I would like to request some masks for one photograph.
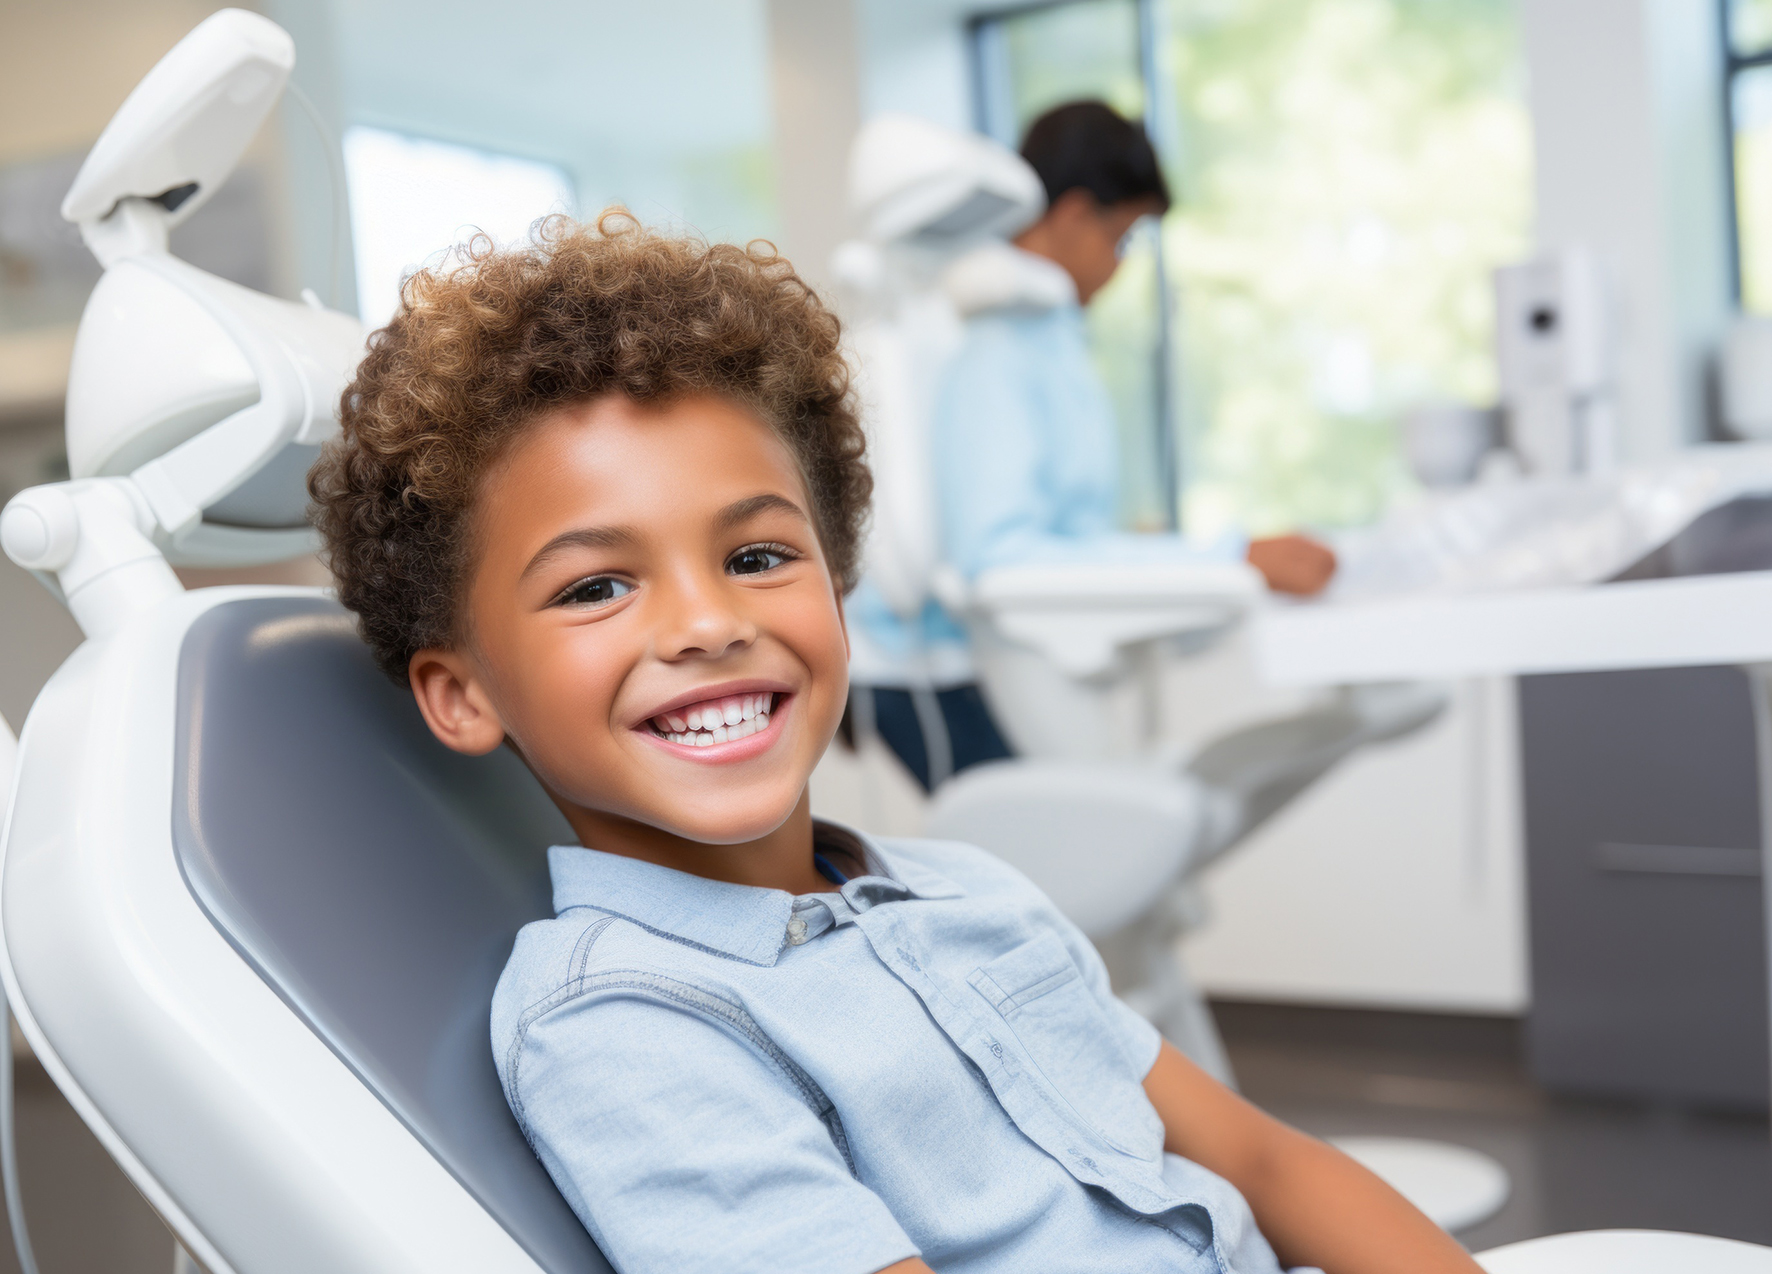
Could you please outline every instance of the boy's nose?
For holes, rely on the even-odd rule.
[[[660,622],[655,638],[655,648],[660,658],[715,657],[754,643],[757,635],[756,625],[730,595],[723,576],[717,581],[691,577],[674,581],[672,586],[663,590]]]

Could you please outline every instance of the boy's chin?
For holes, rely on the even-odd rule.
[[[773,799],[752,797],[740,800],[698,802],[689,807],[660,812],[655,823],[676,835],[706,844],[734,845],[759,840],[778,830],[793,814],[799,802],[799,792]]]

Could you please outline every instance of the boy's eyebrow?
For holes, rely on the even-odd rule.
[[[774,511],[787,513],[804,522],[809,522],[807,515],[797,504],[778,494],[772,493],[763,493],[738,500],[722,509],[715,519],[715,527],[719,530],[727,530],[762,512]]]
[[[632,546],[639,538],[633,529],[621,526],[575,528],[555,536],[530,559],[519,578],[528,577],[556,555],[572,548],[616,548]],[[721,510],[715,517],[716,530],[727,530],[762,512],[774,511],[787,513],[804,522],[810,522],[806,514],[797,504],[778,494],[763,493],[735,501]]]
[[[556,535],[533,556],[523,570],[519,578],[527,577],[556,555],[571,548],[616,548],[631,546],[637,539],[635,532],[626,526],[579,528]]]

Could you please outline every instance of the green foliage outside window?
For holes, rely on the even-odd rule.
[[[1514,13],[1498,0],[1172,0],[1164,69],[1177,103],[1180,199],[1164,230],[1181,317],[1182,382],[1192,464],[1185,499],[1189,528],[1206,533],[1233,522],[1258,533],[1298,525],[1352,525],[1378,517],[1402,481],[1396,421],[1411,405],[1434,397],[1486,403],[1495,396],[1491,271],[1529,251],[1530,129],[1523,101]]]
[[[1412,405],[1434,399],[1493,401],[1492,270],[1529,252],[1531,156],[1515,16],[1508,0],[1157,0],[1160,136],[1177,203],[1161,227],[1176,331],[1173,376],[1183,437],[1184,524],[1192,534],[1356,525],[1374,519],[1408,483],[1399,456],[1397,420]],[[1131,115],[1143,108],[1136,54],[1136,10],[1130,0],[1089,0],[1007,19],[1010,80],[1019,122],[1075,96],[1101,96]],[[1129,525],[1156,521],[1151,366],[1155,328],[1154,261],[1148,244],[1134,249],[1089,316],[1097,355],[1123,417]]]
[[[1772,0],[1730,0],[1728,11],[1729,43],[1734,54],[1745,56],[1754,55],[1772,47]]]

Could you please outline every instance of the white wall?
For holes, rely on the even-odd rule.
[[[774,126],[776,197],[780,228],[778,245],[804,277],[822,286],[833,249],[851,233],[845,181],[849,148],[861,120],[860,61],[856,9],[851,0],[770,0],[767,8]]]
[[[1595,250],[1609,273],[1621,321],[1619,360],[1623,444],[1626,456],[1645,459],[1706,436],[1705,365],[1729,311],[1718,7],[1707,0],[1521,0],[1519,7],[1536,146],[1537,239],[1547,249],[1584,242]]]
[[[647,221],[693,229],[717,240],[777,235],[768,24],[765,0],[660,0],[640,6],[605,0],[523,0],[494,14],[473,0],[268,0],[268,13],[292,32],[299,48],[295,79],[312,97],[334,132],[355,123],[556,163],[575,179],[581,216],[621,202]],[[285,125],[302,227],[303,268],[310,279],[324,276],[329,220],[326,168],[303,122],[293,118]]]
[[[971,128],[974,123],[964,17],[971,11],[988,6],[957,0],[858,0],[862,54],[862,102],[864,118],[885,111],[908,112],[954,128]]]

